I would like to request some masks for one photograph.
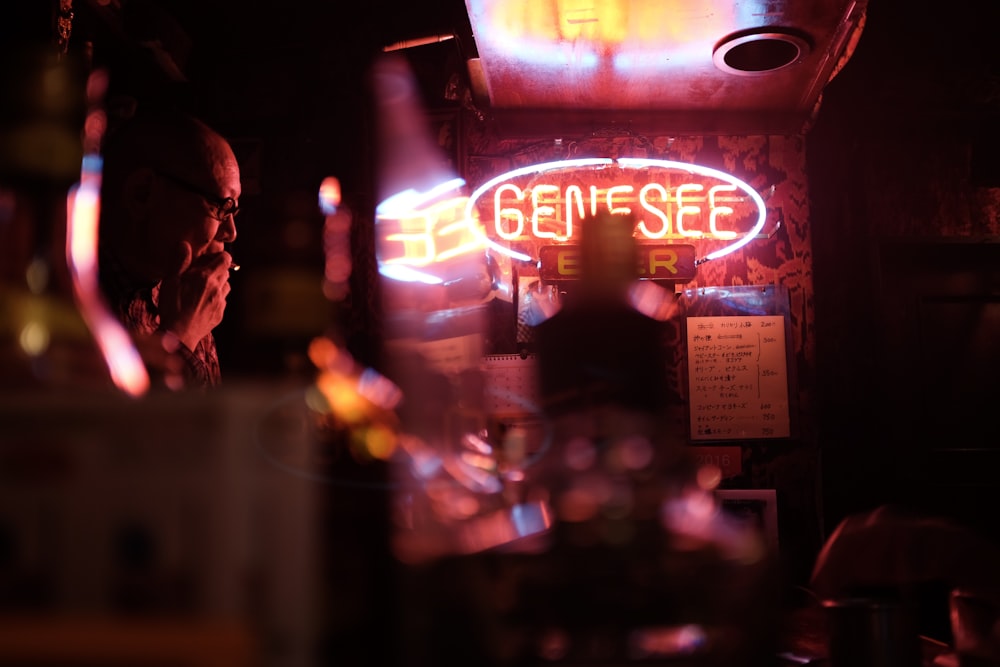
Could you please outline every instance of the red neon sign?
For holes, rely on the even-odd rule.
[[[766,208],[760,194],[744,182],[729,174],[702,166],[665,160],[622,158],[589,158],[537,164],[501,174],[477,188],[466,203],[466,218],[478,217],[491,246],[521,259],[533,259],[509,247],[517,243],[571,243],[578,240],[580,220],[601,211],[636,216],[638,241],[674,241],[690,243],[698,240],[720,242],[725,245],[707,254],[705,259],[713,259],[729,253],[751,241],[762,228],[766,219]]]

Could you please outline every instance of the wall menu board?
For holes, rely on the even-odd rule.
[[[785,317],[781,315],[738,315],[728,316],[687,317],[688,390],[692,440],[715,440],[790,437],[788,376],[785,327]]]

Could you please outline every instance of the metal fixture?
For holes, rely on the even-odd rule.
[[[803,35],[796,34],[790,31],[776,31],[772,26],[758,30],[744,31],[730,35],[717,44],[713,52],[713,61],[716,67],[724,72],[744,76],[757,76],[769,74],[800,62],[812,51],[810,41]]]

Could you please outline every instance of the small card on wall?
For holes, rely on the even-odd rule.
[[[755,316],[739,316],[687,317],[687,361],[691,440],[716,440],[790,437],[788,374],[784,315]]]

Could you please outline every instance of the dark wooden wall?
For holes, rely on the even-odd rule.
[[[825,511],[829,525],[847,513],[890,502],[951,516],[1000,537],[993,496],[998,460],[993,407],[1000,375],[997,348],[1000,251],[997,212],[1000,194],[996,136],[1000,111],[996,94],[1000,61],[991,45],[998,12],[995,4],[964,1],[950,4],[947,11],[922,12],[899,0],[871,2],[868,26],[851,61],[826,90],[820,115],[808,136],[807,159],[814,268],[818,427],[823,459]]]

